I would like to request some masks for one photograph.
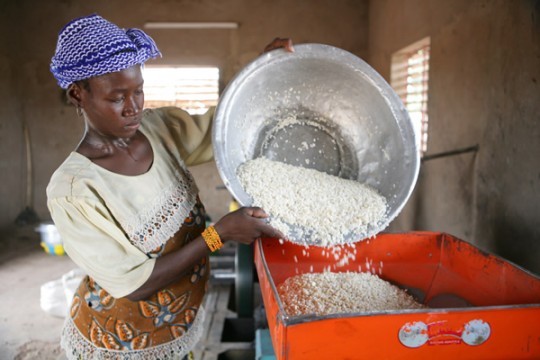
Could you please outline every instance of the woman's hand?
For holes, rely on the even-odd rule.
[[[265,220],[268,216],[261,208],[255,207],[243,207],[226,215],[215,224],[214,227],[221,238],[222,242],[233,241],[244,244],[250,244],[258,238],[265,237],[270,237],[283,238],[283,235],[277,230],[268,225]]]
[[[294,49],[292,41],[290,38],[276,38],[264,48],[263,53],[265,53],[271,51],[275,49],[283,48],[287,51],[290,52],[294,52]]]

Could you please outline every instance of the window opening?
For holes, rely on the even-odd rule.
[[[176,106],[181,108],[191,114],[204,114],[211,106],[216,106],[219,94],[219,69],[215,67],[183,67],[161,66],[152,66],[146,65],[143,69],[145,101],[145,106],[151,108],[167,106]]]
[[[422,155],[427,150],[428,130],[428,111],[427,107],[428,95],[429,66],[430,50],[430,38],[428,37],[417,42],[393,54],[391,68],[391,85],[402,100],[407,110],[412,121],[417,140],[417,145]]]

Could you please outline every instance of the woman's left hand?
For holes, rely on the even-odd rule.
[[[255,207],[243,207],[226,215],[213,225],[223,242],[232,241],[245,244],[250,244],[256,239],[262,237],[268,237],[285,238],[280,232],[269,225],[265,220],[268,216],[261,208]]]
[[[283,48],[287,51],[290,52],[294,52],[294,49],[292,41],[290,38],[281,38],[277,37],[270,43],[264,48],[263,53],[265,53],[276,49]]]

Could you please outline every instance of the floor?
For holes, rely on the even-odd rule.
[[[50,255],[41,250],[39,234],[30,227],[14,227],[4,232],[0,243],[2,247],[0,258],[0,306],[4,309],[0,313],[0,359],[14,359],[18,360],[35,359],[51,360],[61,359],[62,353],[59,346],[59,335],[63,322],[63,318],[52,316],[41,309],[40,302],[40,288],[44,283],[58,279],[63,275],[76,267],[68,257]]]
[[[76,268],[75,264],[66,256],[58,256],[47,254],[40,246],[40,235],[30,226],[15,226],[0,233],[0,285],[0,308],[0,360],[27,360],[31,359],[50,360],[66,359],[59,345],[59,338],[64,319],[46,312],[41,308],[40,301],[47,305],[53,302],[41,296],[41,288],[46,283],[60,279],[65,274]],[[231,310],[231,296],[234,296],[234,255],[211,260],[214,276],[210,282],[210,290],[205,300],[205,307],[208,313],[205,323],[205,336],[194,351],[197,360],[254,359],[254,341],[250,334],[244,335],[237,331],[227,332],[240,335],[226,338],[224,329],[239,329],[254,328],[253,319],[238,318],[235,312]],[[258,289],[254,286],[256,313],[260,314],[254,318],[263,318],[264,314],[260,308]]]

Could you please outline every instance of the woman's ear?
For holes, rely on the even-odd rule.
[[[76,107],[79,108],[81,107],[81,103],[82,99],[81,94],[81,88],[78,84],[74,83],[71,83],[66,91],[66,94],[68,101]]]

